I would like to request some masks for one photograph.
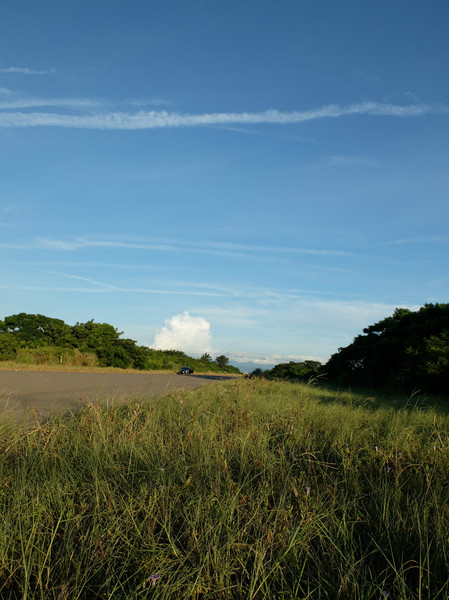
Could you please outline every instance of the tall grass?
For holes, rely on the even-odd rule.
[[[121,406],[91,406],[69,418],[57,418],[31,427],[4,421],[0,429],[0,598],[80,599],[84,598],[325,599],[441,599],[449,597],[448,577],[449,551],[449,419],[445,412],[417,401],[393,405],[378,400],[300,385],[252,380],[237,380],[149,401],[131,401]]]
[[[21,348],[16,351],[15,360],[18,364],[35,365],[58,365],[71,366],[94,367],[99,365],[96,354],[92,352],[82,352],[78,349],[61,348],[54,346],[43,346],[39,348]]]

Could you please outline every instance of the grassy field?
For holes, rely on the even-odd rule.
[[[370,397],[296,384],[240,379],[152,400],[115,407],[91,406],[69,418],[57,418],[28,427],[5,421],[0,424],[0,597],[23,599],[161,598],[242,599],[444,599],[449,598],[449,418],[444,407],[416,395],[410,399]]]
[[[14,361],[0,361],[0,370],[32,371],[51,372],[69,372],[92,373],[127,373],[142,374],[146,375],[154,373],[166,374],[175,373],[179,367],[168,369],[170,368],[163,369],[145,370],[129,368],[125,369],[116,367],[108,367],[61,364],[40,364],[26,363]],[[219,372],[210,370],[209,371],[206,366],[203,370],[199,369],[195,369],[195,374],[216,376],[219,375],[224,375],[228,377],[243,377],[240,374],[228,373],[224,371]]]

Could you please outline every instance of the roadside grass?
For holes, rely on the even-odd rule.
[[[147,375],[155,373],[158,374],[173,374],[177,370],[176,368],[170,369],[166,368],[147,370],[127,368],[91,366],[60,364],[46,364],[44,363],[40,364],[26,363],[14,361],[0,361],[0,370],[32,371],[53,372],[72,372],[95,373],[130,373]],[[241,377],[241,375],[231,373],[206,370],[195,370],[195,375],[218,376],[223,375],[227,377]]]
[[[26,363],[14,361],[0,361],[0,370],[32,371],[43,371],[78,372],[106,373],[111,372],[124,373],[128,372],[135,373],[144,373],[148,374],[148,372],[136,369],[125,369],[110,367],[89,366],[60,364],[40,364]]]
[[[69,417],[58,417],[28,426],[4,419],[0,424],[0,598],[17,599],[165,598],[240,599],[438,599],[449,598],[449,417],[444,406],[421,397],[388,399],[304,385],[260,380],[235,380],[146,401],[130,401],[123,406],[92,405]]]

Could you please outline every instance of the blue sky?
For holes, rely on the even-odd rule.
[[[236,1],[69,0],[65,1],[4,0],[0,28],[0,318],[20,312],[39,313],[69,322],[109,322],[141,344],[176,347],[195,355],[207,351],[261,366],[310,357],[324,361],[370,324],[391,314],[397,306],[415,309],[427,302],[448,302],[449,80],[446,67],[449,56],[449,4],[445,1],[308,2]]]

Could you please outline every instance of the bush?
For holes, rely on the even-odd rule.
[[[0,332],[0,360],[11,360],[15,359],[17,346],[18,346],[17,341],[11,333],[5,332],[6,333]]]
[[[22,348],[17,351],[14,358],[18,363],[40,365],[47,364],[52,365],[81,366],[98,366],[98,360],[96,354],[92,352],[82,352],[77,349],[62,348],[51,346],[43,346],[39,348]]]

